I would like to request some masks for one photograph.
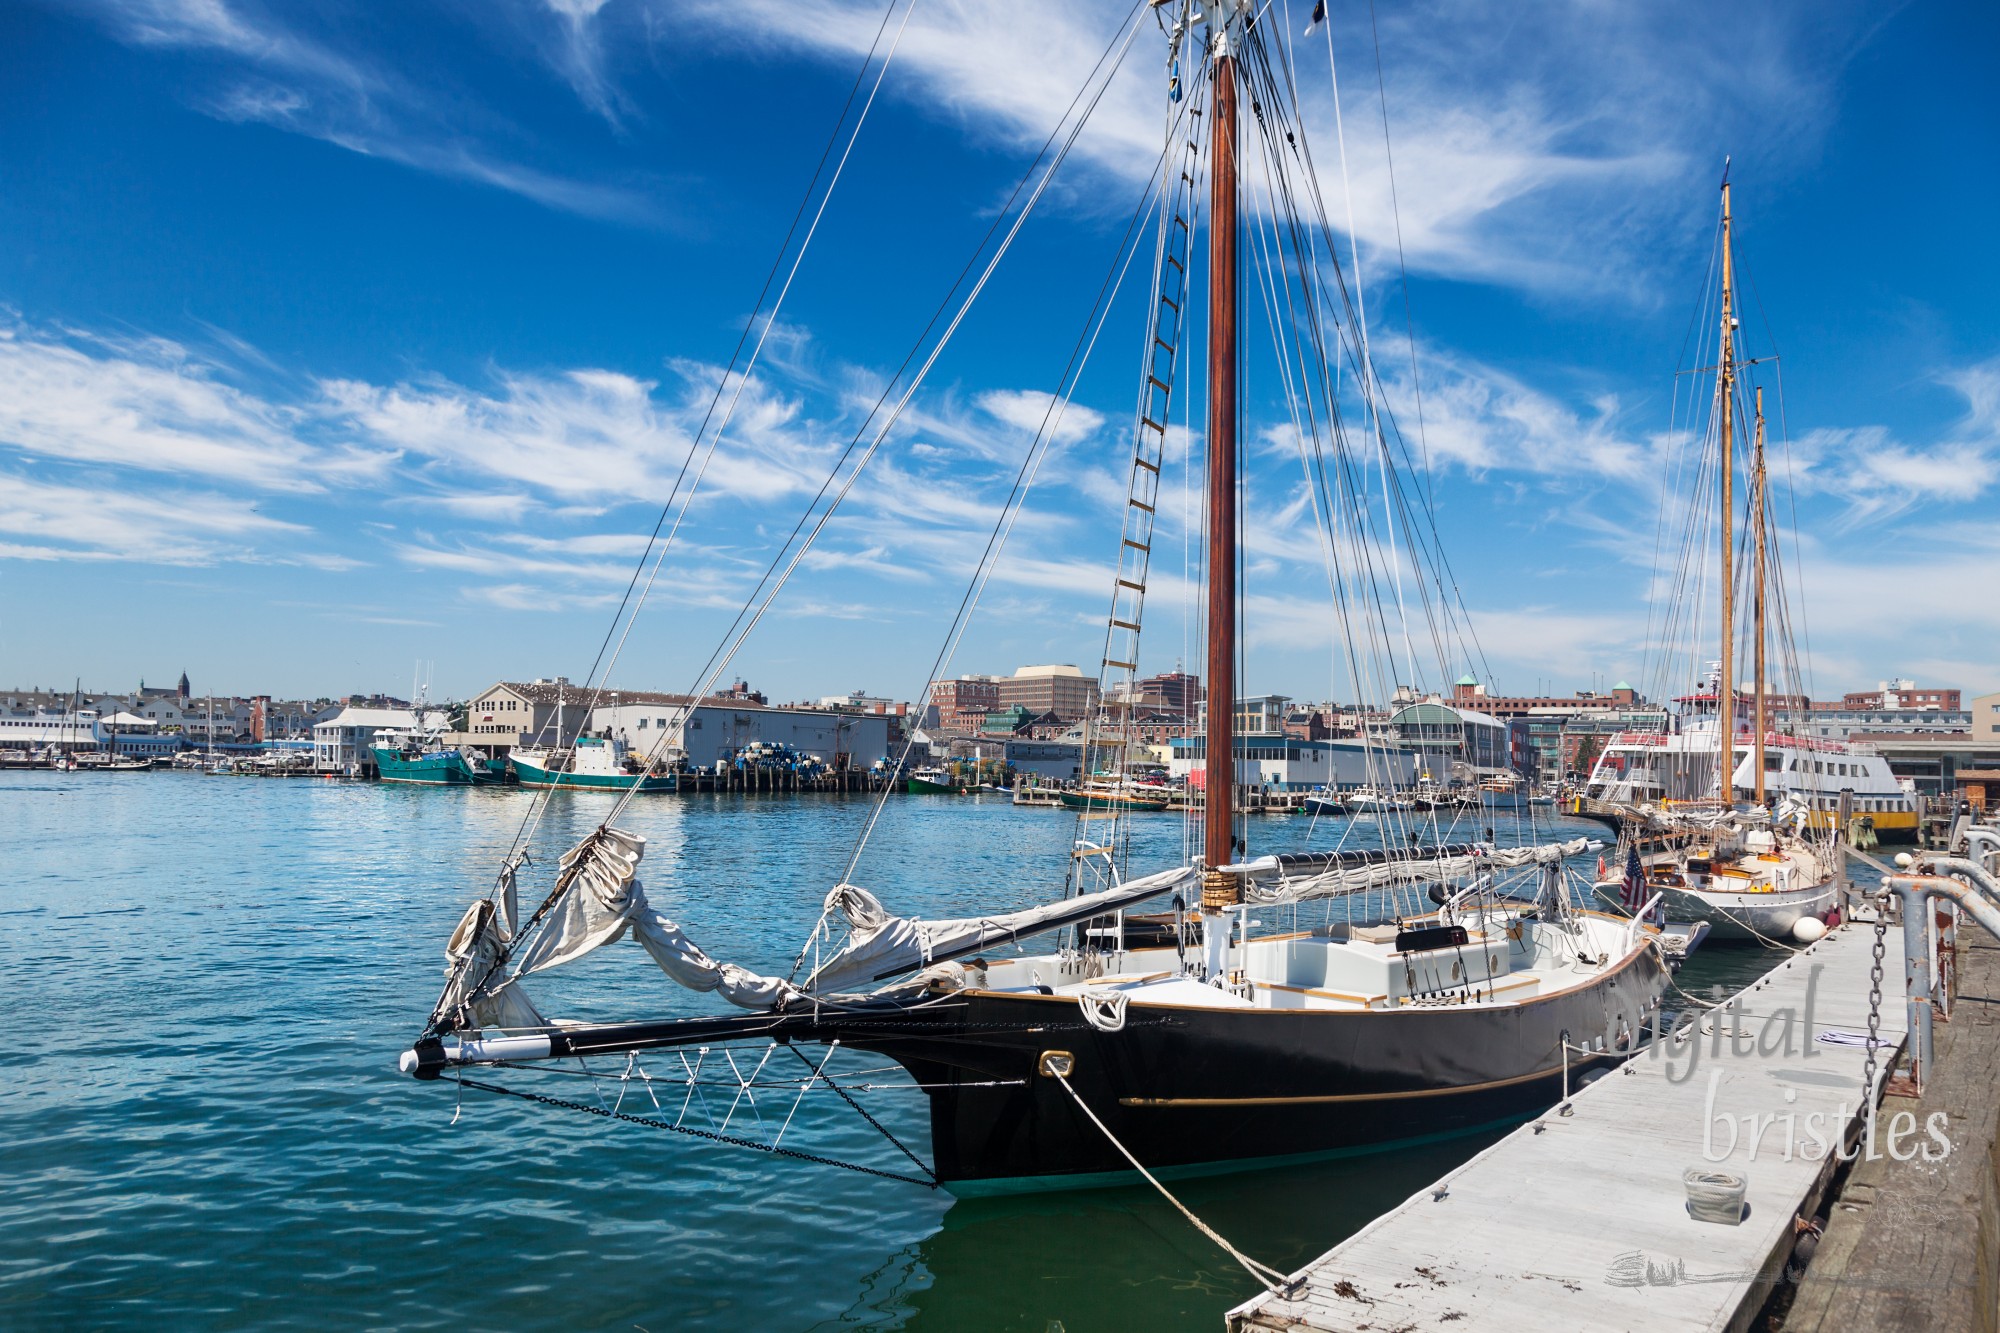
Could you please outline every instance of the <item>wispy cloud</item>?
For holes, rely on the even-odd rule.
[[[263,560],[258,543],[273,537],[298,538],[308,530],[259,512],[251,503],[203,492],[150,492],[144,496],[124,493],[108,485],[76,486],[46,482],[18,474],[0,474],[0,533],[26,539],[18,543],[0,543],[0,557],[24,560],[122,560],[164,565],[199,566],[231,561]]]
[[[594,181],[515,159],[491,146],[495,140],[518,138],[500,115],[465,98],[439,96],[433,69],[407,75],[396,69],[392,56],[307,30],[305,12],[260,7],[250,0],[80,0],[119,39],[143,47],[197,51],[224,59],[223,75],[194,96],[197,107],[222,120],[261,123],[425,172],[498,188],[553,208],[595,218],[642,223],[661,220],[656,200],[623,182]],[[599,64],[588,21],[597,7],[584,0],[550,0],[563,32],[557,66],[592,108],[612,119],[619,101],[614,88],[594,76]]]
[[[1731,23],[1727,55],[1719,54],[1701,14],[1579,3],[1500,12],[1461,0],[1434,0],[1375,13],[1356,3],[1334,3],[1331,22],[1293,50],[1306,132],[1333,224],[1346,223],[1345,179],[1370,281],[1386,278],[1400,256],[1417,270],[1538,290],[1637,289],[1661,240],[1685,231],[1708,197],[1687,187],[1720,171],[1707,157],[1731,127],[1755,123],[1798,160],[1814,152],[1835,78],[1875,16],[1857,3]],[[891,93],[956,118],[971,135],[1015,149],[1040,143],[1104,49],[1120,11],[1027,0],[1013,5],[919,8],[903,38]],[[805,9],[777,0],[703,0],[673,7],[682,19],[755,48],[846,62],[867,51],[881,15],[875,0],[832,0]],[[1076,148],[1086,167],[1134,185],[1149,173],[1162,147],[1167,109],[1162,40],[1148,28]],[[1335,133],[1328,38],[1341,80],[1342,136]],[[1301,0],[1277,24],[1297,34],[1311,6]],[[1376,85],[1377,38],[1386,86]],[[1382,102],[1386,93],[1390,137],[1385,146]]]
[[[2000,355],[1976,365],[1952,369],[1936,377],[1938,382],[1964,398],[1965,413],[1935,442],[1917,443],[1900,439],[1885,426],[1821,427],[1806,432],[1781,455],[1781,462],[1800,489],[1836,496],[1846,504],[1845,528],[1899,514],[1921,503],[1966,503],[1983,497],[2000,478]]]
[[[271,491],[312,492],[331,484],[381,476],[392,458],[386,450],[309,443],[299,433],[303,412],[228,383],[224,366],[194,356],[184,345],[161,338],[125,337],[33,328],[16,321],[0,321],[0,443],[32,456],[116,465],[145,471],[193,475]]]
[[[543,0],[558,29],[559,39],[551,60],[582,103],[616,129],[633,109],[605,68],[605,54],[598,19],[608,0]]]

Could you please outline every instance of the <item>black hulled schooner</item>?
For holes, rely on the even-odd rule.
[[[1206,222],[1206,663],[1208,699],[1199,742],[1200,836],[1185,859],[1135,876],[1104,821],[1081,822],[1064,897],[1027,909],[935,921],[902,916],[845,876],[828,892],[814,967],[770,977],[714,960],[650,903],[638,875],[645,838],[608,820],[563,857],[549,892],[524,913],[517,858],[451,936],[447,987],[402,1066],[417,1077],[491,1088],[499,1074],[550,1062],[730,1045],[842,1046],[880,1054],[903,1067],[928,1098],[930,1180],[963,1192],[1002,1182],[1077,1181],[1105,1172],[1259,1162],[1393,1144],[1501,1123],[1551,1104],[1580,1069],[1620,1058],[1656,1012],[1668,972],[1652,927],[1575,907],[1564,863],[1595,844],[1439,837],[1327,852],[1250,856],[1237,797],[1247,775],[1232,710],[1239,652],[1239,348],[1240,234],[1251,219],[1267,319],[1288,331],[1290,391],[1301,436],[1335,441],[1318,505],[1334,594],[1380,610],[1382,579],[1405,571],[1361,552],[1370,513],[1354,488],[1369,466],[1339,453],[1339,394],[1363,394],[1373,451],[1386,475],[1390,456],[1365,350],[1336,323],[1345,287],[1309,167],[1289,51],[1247,0],[1157,0],[1174,74],[1158,198],[1153,297],[1105,671],[1133,673],[1179,348],[1196,321],[1184,317],[1195,238]],[[630,934],[682,986],[716,994],[746,1012],[597,1025],[551,1022],[524,993],[521,980]],[[1263,162],[1264,212],[1245,208],[1245,131]],[[1121,716],[1108,704],[1084,753],[1102,740],[1121,754]],[[1291,908],[1328,904],[1318,926]],[[1331,339],[1346,347],[1345,388]],[[1292,929],[1264,930],[1284,910]]]

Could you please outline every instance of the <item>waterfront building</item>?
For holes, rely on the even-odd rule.
[[[430,732],[442,732],[448,724],[448,715],[442,710],[430,710],[421,716],[412,708],[375,708],[349,704],[339,708],[311,728],[314,772],[355,777],[374,777],[376,767],[371,748],[381,732],[392,732],[407,736]]]
[[[2000,768],[2000,731],[1956,732],[1873,733],[1855,747],[1862,752],[1872,751],[1887,760],[1892,773],[1905,789],[1926,797],[1950,796],[1962,786],[1963,773]],[[1988,696],[1999,703],[2000,696]]]
[[[1991,742],[2000,743],[2000,692],[1974,698],[1967,711],[1971,726],[1971,732],[1978,739]]]
[[[980,724],[976,729],[977,734],[984,737],[1024,735],[1038,722],[1045,726],[1061,721],[1052,714],[1038,716],[1022,705],[1015,705],[1004,709],[997,709],[982,714]]]
[[[1844,708],[1828,709],[1815,705],[1810,711],[1782,710],[1772,714],[1776,730],[1828,740],[1864,739],[1872,735],[1909,733],[1970,734],[1973,730],[1973,710],[1905,707],[1853,709]]]
[[[1433,701],[1407,704],[1392,715],[1388,724],[1399,746],[1424,757],[1426,770],[1435,782],[1475,782],[1502,772],[1511,771],[1513,766],[1507,725],[1485,713]]]
[[[515,746],[568,747],[585,727],[592,703],[613,697],[610,693],[580,689],[563,676],[548,679],[540,678],[527,682],[499,682],[478,693],[467,706],[464,729],[445,738],[448,747],[477,749],[489,758],[502,758]]]
[[[1938,710],[1955,713],[1961,706],[1962,690],[1936,688],[1920,689],[1914,680],[1898,678],[1879,682],[1875,690],[1847,692],[1843,697],[1839,707],[1846,711],[1893,710]]]
[[[1540,707],[1508,719],[1510,758],[1516,773],[1551,787],[1565,778],[1586,776],[1609,738],[1624,732],[1664,733],[1668,726],[1667,710],[1652,705],[1615,708]]]
[[[1278,736],[1286,734],[1285,722],[1291,701],[1289,696],[1273,694],[1263,696],[1241,697],[1234,701],[1234,730],[1237,735]]]
[[[1452,704],[1474,709],[1492,718],[1503,720],[1543,713],[1641,706],[1645,701],[1627,682],[1620,680],[1607,692],[1579,691],[1567,696],[1506,696],[1489,694],[1487,687],[1469,673],[1454,682],[1451,697]],[[1414,699],[1399,699],[1399,702],[1414,702]]]
[[[624,742],[641,756],[650,755],[663,734],[670,736],[685,716],[682,744],[689,766],[710,769],[733,761],[741,750],[754,743],[785,746],[816,756],[835,768],[868,768],[891,753],[891,730],[899,715],[889,712],[867,712],[753,702],[748,691],[696,700],[685,694],[623,690],[601,694],[599,704],[578,718],[591,734]],[[564,685],[574,702],[575,687]]]
[[[854,691],[845,694],[826,696],[819,699],[816,706],[821,709],[878,714],[907,712],[906,706],[890,699],[868,695],[862,691]]]
[[[1177,670],[1144,678],[1138,682],[1142,702],[1157,702],[1163,707],[1185,716],[1193,716],[1204,700],[1205,693],[1199,676]]]
[[[1315,741],[1301,740],[1280,734],[1235,737],[1236,781],[1241,785],[1292,791],[1414,785],[1425,757],[1408,749],[1382,746],[1359,738]],[[1195,734],[1170,741],[1169,774],[1185,780],[1193,774],[1197,783],[1206,761],[1206,738]]]
[[[1099,698],[1099,683],[1072,664],[1046,664],[1020,667],[1012,676],[998,678],[995,707],[1004,708],[1020,705],[1037,714],[1053,713],[1066,720],[1081,719],[1095,711]]]
[[[50,745],[62,750],[93,749],[98,745],[97,723],[99,716],[95,709],[69,710],[68,697],[37,691],[14,692],[0,701],[0,750],[38,751]]]
[[[96,727],[98,748],[116,755],[147,758],[172,755],[181,749],[181,739],[175,735],[162,735],[155,721],[128,711],[123,711],[99,718]]]
[[[975,675],[938,681],[932,685],[927,702],[929,710],[936,715],[925,718],[927,725],[941,732],[953,734],[974,734],[980,732],[987,714],[1000,708],[998,678],[990,676]]]

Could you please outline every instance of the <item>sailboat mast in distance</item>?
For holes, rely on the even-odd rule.
[[[1767,713],[1765,677],[1766,665],[1766,560],[1765,497],[1766,483],[1764,440],[1763,390],[1761,385],[1755,390],[1755,420],[1753,454],[1751,509],[1754,550],[1753,583],[1754,682],[1754,747],[1755,799],[1760,806],[1766,803],[1765,744]]]
[[[1212,122],[1210,235],[1209,239],[1210,329],[1208,344],[1208,486],[1207,715],[1205,741],[1204,855],[1208,872],[1203,881],[1203,908],[1220,909],[1239,901],[1238,881],[1217,870],[1234,859],[1233,812],[1235,765],[1233,738],[1236,639],[1237,515],[1236,403],[1237,337],[1237,198],[1235,62],[1231,40],[1237,0],[1225,0],[1208,10],[1214,86]]]
[[[1720,495],[1719,524],[1721,530],[1720,673],[1716,695],[1719,756],[1718,797],[1726,805],[1733,801],[1734,664],[1733,659],[1734,618],[1733,589],[1733,460],[1734,322],[1730,187],[1726,168],[1722,185],[1721,248],[1721,332],[1719,350],[1718,402]]]

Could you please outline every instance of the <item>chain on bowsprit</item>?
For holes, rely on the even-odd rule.
[[[1864,1095],[1873,1100],[1878,1048],[1887,920],[1886,897],[1877,903],[1872,950],[1866,1058],[1863,1085]]]

